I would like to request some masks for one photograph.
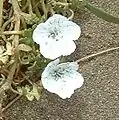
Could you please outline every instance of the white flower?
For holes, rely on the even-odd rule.
[[[77,88],[80,88],[83,84],[84,80],[81,74],[77,72],[78,68],[78,64],[75,62],[71,62],[63,63],[59,64],[59,59],[57,59],[54,61],[49,63],[42,74],[41,79],[42,83],[44,88],[48,90],[49,92],[54,93],[58,95],[62,98],[64,99],[68,98],[72,97],[71,96]]]
[[[65,56],[65,55],[69,55],[75,51],[76,47],[76,46],[73,40],[77,40],[79,37],[81,33],[81,30],[79,26],[75,23],[71,21],[70,21],[65,17],[58,14],[56,14],[51,17],[44,23],[40,23],[36,28],[33,33],[33,39],[36,43],[40,45],[40,51],[41,53],[45,58],[54,59],[62,55]]]

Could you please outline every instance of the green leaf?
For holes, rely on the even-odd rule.
[[[17,87],[18,92],[22,95],[26,96],[29,101],[33,101],[34,99],[39,100],[41,96],[42,90],[43,88],[34,83],[31,89],[31,86],[26,85],[25,87]]]
[[[41,96],[42,88],[36,84],[34,82],[33,87],[33,88],[31,92],[34,97],[35,98],[37,99],[35,100],[39,100]]]
[[[32,92],[28,92],[26,96],[29,101],[33,101],[34,100],[34,96],[30,93]]]
[[[21,14],[24,18],[27,24],[32,25],[37,23],[41,20],[36,16],[38,15],[31,13],[33,14],[29,14],[22,12]]]
[[[114,16],[109,14],[102,9],[97,7],[90,3],[86,1],[84,2],[86,2],[85,7],[93,13],[98,17],[99,17],[109,22],[116,23],[114,24],[119,24],[119,18],[115,17]]]
[[[24,42],[27,46],[28,45],[32,46],[34,44],[32,36],[33,32],[34,31],[30,28],[24,31],[24,35],[23,44]]]

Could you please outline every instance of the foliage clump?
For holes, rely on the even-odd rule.
[[[34,98],[39,99],[41,95],[42,87],[40,81],[40,77],[41,73],[47,64],[50,60],[46,59],[44,59],[39,50],[39,46],[34,43],[32,39],[32,34],[34,29],[39,23],[44,22],[52,15],[56,13],[61,14],[68,17],[73,17],[74,14],[72,9],[70,7],[73,1],[69,0],[37,0],[1,0],[0,3],[1,4],[0,9],[0,101],[1,107],[3,101],[7,94],[4,92],[10,90],[17,95],[17,94],[26,96],[30,101],[34,99]]]

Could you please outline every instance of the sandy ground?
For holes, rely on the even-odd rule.
[[[79,71],[81,72],[85,79],[85,83],[80,89],[76,90],[75,94],[69,99],[63,100],[56,95],[50,93],[45,91],[43,95],[39,101],[30,102],[23,98],[19,100],[10,108],[5,113],[10,120],[119,120],[119,50],[118,50],[102,55],[85,62],[80,63],[80,67]],[[86,12],[85,14],[81,15],[78,13],[75,14],[75,21],[77,24],[81,24],[83,30],[82,35],[77,44],[77,49],[75,53],[70,58],[70,60],[78,59],[90,54],[105,50],[109,48],[119,46],[119,25],[115,25],[104,21],[96,17],[92,14]],[[108,10],[111,9],[112,13],[116,12],[119,18],[119,0],[104,0],[106,1],[100,0],[92,0],[94,4],[101,6]]]

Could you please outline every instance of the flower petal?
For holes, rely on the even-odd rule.
[[[49,41],[48,43],[44,45],[45,44],[41,44],[40,47],[40,51],[42,55],[46,58],[53,59],[55,59],[62,55],[65,56],[65,55],[69,55],[75,51],[76,47],[75,43],[72,41],[68,41],[68,44],[67,41],[61,41],[57,42],[59,41],[53,42],[55,41]]]
[[[42,74],[43,77],[47,77],[47,76],[50,72],[51,71],[56,68],[57,64],[58,65],[60,61],[61,60],[57,59],[49,63]]]
[[[74,92],[75,89],[76,91],[76,89],[81,87],[83,84],[84,80],[81,74],[77,72],[77,73],[71,75],[73,76],[67,77],[66,75],[65,80],[65,85],[63,86],[62,87],[59,91],[56,91],[56,95],[57,93],[61,98],[65,99],[66,98],[70,98],[71,96]]]
[[[56,46],[54,46],[50,47],[49,45],[47,46],[43,47],[45,46],[40,46],[40,51],[41,53],[45,58],[52,59],[52,60],[57,58],[62,55],[61,54],[60,50],[59,49],[58,51]]]
[[[53,73],[52,73],[54,69],[58,68],[57,67],[56,64],[58,64],[59,60],[60,59],[58,59],[54,61],[50,63],[49,63],[43,72],[41,77],[42,83],[44,88],[53,93],[55,93],[55,91],[59,91],[62,86],[64,86],[64,81],[58,80],[57,80],[53,77],[52,76]]]
[[[44,88],[48,90],[50,92],[54,93],[58,95],[62,98],[64,99],[66,98],[70,98],[71,96],[77,88],[80,88],[83,84],[84,80],[81,74],[77,72],[78,66],[79,65],[75,62],[70,62],[58,64],[59,63],[59,59],[56,60],[48,64],[43,73],[42,72],[41,80]]]
[[[52,59],[56,59],[58,57],[62,55],[62,46],[61,42],[57,42],[57,43],[52,41],[50,42],[48,42],[47,45],[40,45],[40,51],[42,55],[46,58]]]
[[[71,21],[63,21],[61,28],[60,26],[62,37],[63,35],[63,39],[68,40],[77,40],[81,34],[81,28],[75,23]]]
[[[84,81],[84,79],[82,75],[80,73],[76,72],[76,73],[72,75],[73,82],[71,82],[71,86],[70,87],[75,90],[75,89],[79,88],[83,85]]]
[[[63,84],[62,80],[59,84],[59,81],[56,81],[50,77],[50,76],[46,78],[45,76],[45,79],[42,75],[42,84],[44,88],[48,90],[48,91],[52,93],[56,93],[57,95],[56,91],[59,91],[63,85]],[[61,84],[61,82],[62,82],[62,83]]]
[[[63,90],[65,89],[62,90],[62,89],[55,94],[59,95],[62,99],[70,98],[71,96],[74,92],[74,90],[70,89],[71,90],[67,89]]]
[[[68,21],[69,20],[65,17],[59,14],[54,14],[53,16],[48,19],[45,23],[47,24],[51,24],[49,25],[53,24],[53,25],[61,23],[64,21]]]
[[[62,45],[60,49],[62,50],[62,55],[64,56],[69,55],[75,51],[76,47],[75,43],[72,41],[62,41]]]
[[[47,43],[48,40],[49,42],[49,37],[48,39],[49,33],[48,26],[45,25],[45,23],[40,23],[35,29],[33,32],[33,38],[34,42],[36,42],[38,44],[45,43],[43,44]]]

